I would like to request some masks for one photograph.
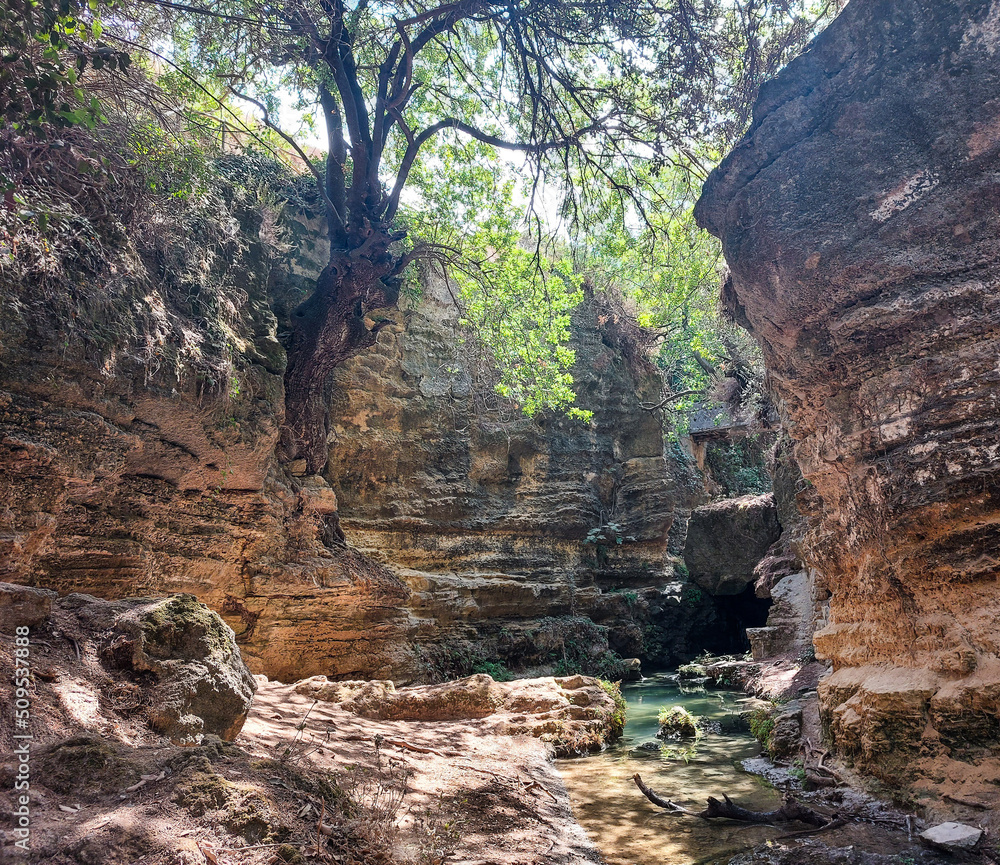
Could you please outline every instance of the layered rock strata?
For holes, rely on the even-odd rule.
[[[186,227],[198,238],[161,250],[159,235],[120,239],[121,257],[77,274],[75,260],[27,281],[0,285],[0,580],[115,598],[190,592],[222,614],[237,633],[245,657],[253,668],[286,679],[309,673],[370,675],[406,666],[412,655],[405,645],[406,615],[399,607],[409,593],[392,572],[336,545],[336,498],[323,479],[293,477],[274,463],[273,452],[282,418],[284,353],[268,293],[303,294],[314,266],[308,234],[300,243],[301,261],[270,253],[260,213],[230,211],[221,200],[208,222]],[[157,230],[169,234],[176,209],[157,213]]]
[[[205,233],[205,248],[134,249],[100,276],[62,273],[2,288],[0,303],[0,580],[116,599],[181,592],[193,594],[225,617],[252,669],[285,681],[314,674],[418,680],[468,671],[480,660],[571,671],[612,658],[609,650],[669,660],[688,649],[690,633],[713,623],[712,607],[683,594],[667,551],[675,510],[702,495],[682,462],[666,459],[659,418],[639,407],[659,394],[655,374],[627,363],[607,313],[589,302],[573,321],[581,405],[595,410],[594,424],[476,413],[484,395],[473,392],[454,306],[439,282],[380,333],[377,346],[339,371],[332,393],[330,463],[324,477],[277,464],[273,452],[282,420],[284,353],[279,340],[280,323],[307,293],[323,258],[319,235],[300,224],[293,258],[273,254],[260,214],[228,212],[221,203]]]
[[[661,384],[657,372],[641,362],[628,363],[610,312],[591,296],[574,314],[571,345],[577,355],[573,371],[580,405],[595,412],[590,424],[551,414],[533,421],[510,410],[484,408],[490,394],[478,392],[456,307],[445,282],[430,279],[420,304],[398,325],[385,328],[375,349],[343,365],[335,374],[328,479],[340,503],[340,525],[352,544],[398,571],[413,594],[408,605],[415,642],[438,653],[483,651],[523,668],[566,659],[568,643],[597,642],[586,653],[599,656],[601,638],[585,620],[609,627],[605,648],[670,662],[689,650],[692,634],[716,621],[712,605],[693,599],[674,570],[670,546],[675,520],[704,495],[690,465],[666,453],[661,417],[640,407],[656,400]]]
[[[923,761],[942,761],[933,774],[972,790],[977,782],[963,771],[974,758],[992,758],[1000,738],[1000,686],[997,582],[1000,542],[1000,472],[997,412],[1000,344],[1000,294],[997,290],[1000,180],[1000,3],[975,0],[950,2],[855,0],[811,47],[762,90],[748,135],[710,177],[696,211],[699,222],[721,238],[732,275],[724,295],[732,314],[758,337],[804,477],[820,504],[800,547],[829,595],[829,623],[814,636],[817,651],[835,670],[821,687],[822,708],[833,742],[865,769],[892,781],[906,780]],[[976,777],[1000,776],[995,765]]]

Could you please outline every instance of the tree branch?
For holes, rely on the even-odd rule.
[[[454,118],[446,118],[426,128],[409,143],[397,173],[395,184],[383,207],[384,219],[389,220],[393,218],[398,208],[399,199],[420,148],[429,139],[444,129],[452,128],[464,133],[484,143],[503,149],[528,153],[541,153],[551,150],[578,144],[580,138],[596,129],[603,119],[575,132],[561,140],[537,143],[529,143],[511,142],[484,132],[469,124]]]
[[[633,780],[639,789],[652,803],[673,813],[707,819],[720,818],[758,824],[773,824],[797,821],[813,826],[827,828],[834,818],[811,809],[791,797],[787,797],[780,808],[770,812],[759,812],[744,808],[732,802],[728,796],[723,794],[723,802],[709,796],[707,806],[702,812],[693,812],[661,797],[644,784],[639,774],[634,774]]]
[[[342,211],[343,217],[335,225],[333,219],[330,220],[331,242],[346,243],[346,194],[345,171],[347,156],[343,132],[342,116],[336,98],[322,82],[319,87],[320,102],[323,109],[328,145],[325,180],[329,198],[333,201],[334,209]]]
[[[270,120],[270,113],[265,104],[229,85],[227,89],[235,96],[257,107],[263,114],[262,120],[266,126],[277,134],[294,149],[296,153],[316,179],[325,203],[331,212],[337,219],[342,227],[344,223],[344,217],[338,210],[329,194],[322,176],[292,136],[286,133]]]
[[[664,407],[670,403],[689,395],[699,395],[704,392],[699,389],[688,389],[682,391],[669,394],[659,402],[655,404],[650,404],[640,403],[639,406],[641,409],[650,413]]]

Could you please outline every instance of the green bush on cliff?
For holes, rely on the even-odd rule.
[[[473,665],[472,672],[475,674],[483,673],[489,675],[497,682],[504,682],[513,680],[516,676],[501,662],[481,661]]]
[[[611,718],[612,732],[611,738],[616,739],[622,735],[627,719],[627,702],[621,693],[619,681],[614,682],[603,679],[598,679],[599,685],[614,701],[615,707]]]

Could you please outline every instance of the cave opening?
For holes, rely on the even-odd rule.
[[[698,648],[713,655],[740,654],[750,650],[750,644],[746,634],[746,628],[765,627],[772,602],[771,598],[760,598],[756,596],[754,587],[751,583],[740,594],[712,596],[711,600],[715,609],[715,622],[704,630]]]

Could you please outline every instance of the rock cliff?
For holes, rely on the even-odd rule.
[[[822,593],[829,593],[829,621],[815,636],[816,653],[834,668],[819,690],[827,729],[839,749],[868,771],[895,783],[921,772],[937,784],[994,802],[1000,764],[993,755],[1000,736],[1000,636],[997,588],[1000,512],[997,406],[1000,305],[996,267],[1000,184],[1000,3],[983,0],[854,0],[825,32],[761,92],[749,133],[708,180],[696,211],[699,222],[721,238],[732,275],[723,293],[732,314],[758,337],[809,492],[819,502],[798,545]]]
[[[573,316],[572,340],[579,404],[595,412],[590,424],[554,415],[531,420],[493,406],[476,390],[455,304],[442,280],[430,278],[420,303],[398,325],[385,328],[375,349],[344,364],[335,375],[328,480],[340,504],[340,524],[351,544],[399,572],[410,590],[411,635],[426,662],[446,672],[469,672],[469,663],[488,658],[524,668],[562,662],[572,670],[574,656],[600,656],[602,647],[668,662],[683,654],[693,633],[715,621],[712,605],[684,595],[668,549],[675,517],[704,496],[690,465],[665,451],[662,419],[639,406],[656,400],[661,383],[655,369],[624,360],[628,352],[599,298],[589,297]]]
[[[701,493],[681,460],[668,466],[659,419],[638,407],[657,395],[655,375],[624,363],[613,325],[593,301],[581,308],[573,324],[581,402],[596,412],[592,426],[558,418],[535,421],[480,412],[458,343],[457,314],[438,283],[379,335],[378,345],[340,370],[333,392],[330,462],[325,477],[278,465],[273,454],[283,416],[281,320],[297,304],[317,269],[319,237],[299,223],[293,244],[275,245],[273,224],[228,192],[182,220],[175,239],[134,234],[99,273],[80,271],[78,261],[3,287],[0,302],[0,580],[115,598],[189,592],[225,617],[252,669],[284,681],[315,674],[418,680],[471,671],[478,661],[576,671],[580,664],[612,660],[609,649],[667,660],[686,650],[692,629],[710,627],[715,613],[676,583],[667,546],[675,509],[696,502]],[[172,227],[167,213],[158,233]]]

